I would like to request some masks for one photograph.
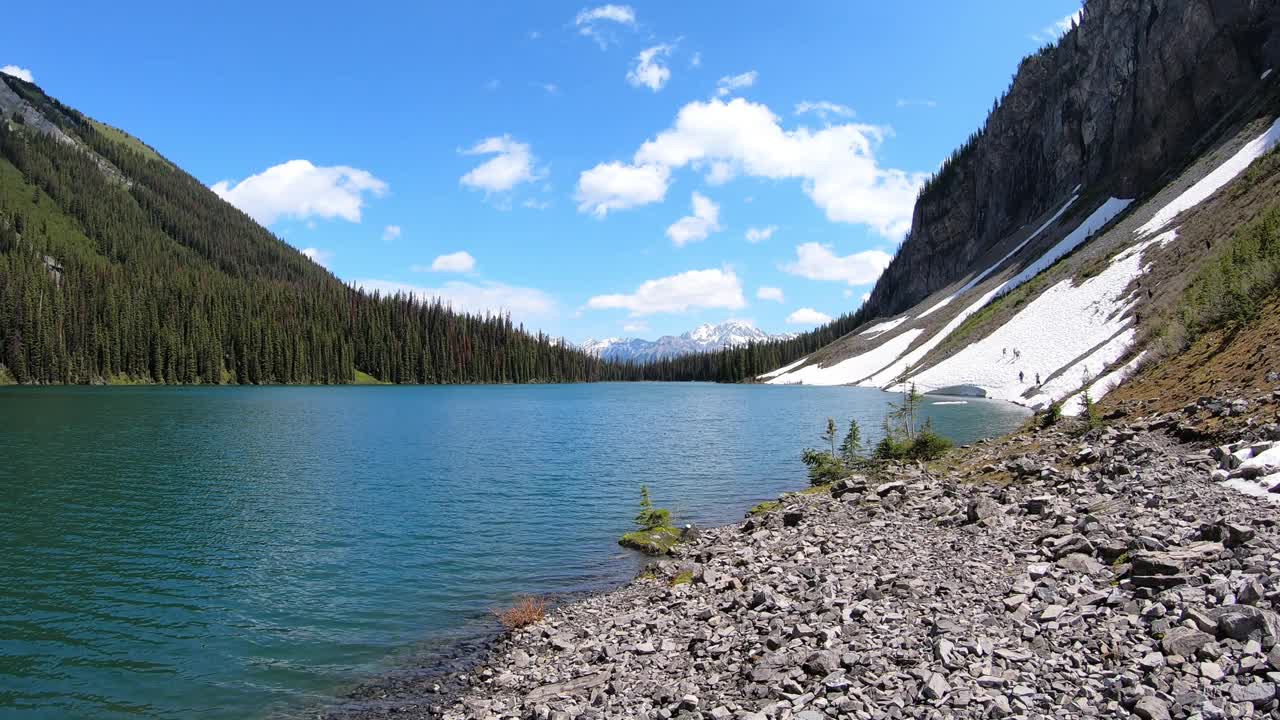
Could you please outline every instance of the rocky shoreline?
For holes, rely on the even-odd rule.
[[[421,683],[400,686],[355,717],[460,718],[766,718],[1103,717],[1176,718],[1279,717],[1280,653],[1280,534],[1276,504],[1225,487],[1222,477],[1280,437],[1274,418],[1279,392],[1245,399],[1255,412],[1231,434],[1239,443],[1222,449],[1222,431],[1210,438],[1203,428],[1238,410],[1240,398],[1208,400],[1174,413],[1144,417],[1139,406],[1106,427],[1029,429],[958,451],[942,464],[906,466],[878,479],[850,478],[821,493],[785,495],[776,509],[734,525],[707,530],[623,588],[561,606],[540,623],[497,640],[484,655],[431,692]],[[1259,406],[1272,422],[1257,424]]]

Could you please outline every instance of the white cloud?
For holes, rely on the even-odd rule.
[[[550,201],[542,201],[532,198],[522,201],[522,207],[530,209],[541,210],[549,208],[551,205]]]
[[[798,325],[817,325],[830,322],[833,318],[812,308],[805,308],[801,308],[788,315],[785,321],[789,324]]]
[[[870,298],[870,293],[864,293],[861,297],[861,302],[865,304]]]
[[[382,234],[382,239],[385,241],[389,241],[397,239],[402,236],[402,228],[397,225],[386,225]]]
[[[643,322],[631,322],[623,325],[624,332],[631,332],[635,333],[644,332],[648,332],[650,329],[647,323]]]
[[[1052,43],[1065,34],[1076,24],[1080,22],[1083,12],[1083,7],[1074,12],[1059,19],[1041,29],[1030,36],[1036,42],[1042,44]]]
[[[557,84],[548,82],[546,83],[533,83],[535,87],[539,88],[549,95],[555,95],[559,93],[559,88]]]
[[[785,301],[784,294],[780,288],[774,287],[763,286],[757,289],[756,298],[762,300],[775,301],[781,303]]]
[[[581,174],[575,198],[579,204],[579,212],[589,212],[601,218],[605,217],[610,211],[630,208],[661,201],[665,196],[670,173],[668,167],[657,165],[628,165],[618,162],[600,164]]]
[[[603,49],[607,48],[613,37],[604,29],[609,23],[634,28],[636,24],[636,17],[633,8],[628,5],[607,4],[593,8],[584,9],[577,14],[574,23],[578,30],[579,34],[592,39]]]
[[[899,108],[904,108],[914,106],[933,108],[937,106],[937,101],[930,99],[909,99],[899,98],[896,102],[896,106]]]
[[[717,95],[722,96],[726,96],[739,89],[753,86],[758,77],[758,71],[752,70],[733,76],[725,76],[721,77],[717,84]]]
[[[31,70],[14,65],[6,65],[0,68],[0,73],[6,74],[23,80],[30,83],[34,83],[34,77]]]
[[[493,314],[509,312],[514,316],[522,318],[551,316],[556,313],[556,304],[553,298],[541,290],[508,285],[496,282],[475,283],[463,281],[450,281],[439,287],[424,287],[393,281],[374,279],[359,279],[352,284],[368,292],[378,291],[385,295],[401,292],[425,301],[436,298],[458,310],[478,314],[488,313]]]
[[[765,241],[771,238],[778,228],[775,224],[760,228],[752,227],[747,230],[745,234],[745,239],[752,244]]]
[[[460,151],[463,155],[495,155],[460,178],[463,185],[490,193],[506,192],[523,183],[535,181],[544,175],[535,166],[535,159],[528,144],[517,141],[509,135],[487,138],[468,149]]]
[[[825,121],[830,116],[852,117],[855,113],[850,107],[824,100],[825,101],[803,101],[796,104],[794,111],[796,115],[800,115],[812,113],[817,115]]]
[[[797,257],[796,261],[782,265],[781,269],[787,273],[815,280],[836,281],[845,282],[851,285],[860,285],[875,281],[889,264],[892,258],[889,254],[878,250],[870,250],[856,253],[846,256],[836,256],[829,247],[815,242],[809,242],[796,247]]]
[[[617,163],[601,164],[583,173],[579,182],[580,210],[603,216],[609,210],[633,207],[663,200],[670,170],[688,166],[708,171],[708,181],[722,184],[738,174],[771,179],[799,179],[805,192],[831,221],[868,225],[887,238],[900,239],[909,228],[914,200],[926,174],[879,167],[875,151],[890,130],[879,126],[852,123],[828,126],[818,130],[802,127],[786,131],[767,106],[736,98],[692,102],[680,109],[673,126],[641,145],[630,164]],[[615,197],[603,181],[607,178],[646,180],[643,193],[637,192],[633,182],[621,188],[630,192]],[[586,192],[589,181],[592,192]]]
[[[693,192],[691,200],[694,215],[682,217],[667,229],[666,234],[677,247],[682,247],[688,243],[704,240],[713,232],[718,232],[721,228],[719,221],[719,206],[712,200],[697,192]]]
[[[411,265],[410,270],[414,272],[449,272],[466,273],[474,271],[476,264],[475,258],[466,251],[459,251],[453,253],[437,256],[429,266],[419,265]]]
[[[540,31],[536,30],[532,30],[527,33],[528,38],[531,40],[536,40],[540,39],[542,35]]]
[[[642,316],[660,313],[682,313],[691,309],[714,308],[734,310],[745,307],[746,303],[739,278],[731,269],[709,269],[689,271],[675,275],[645,282],[633,293],[595,296],[589,299],[587,307],[594,309],[625,309],[630,311],[632,316]]]
[[[312,247],[301,249],[302,254],[320,266],[328,268],[330,262],[334,256],[333,252]]]
[[[643,50],[635,57],[635,65],[627,72],[626,81],[634,87],[646,87],[655,92],[661,90],[669,79],[671,74],[671,70],[662,63],[663,58],[670,55],[672,47],[666,44],[661,44]]]
[[[694,52],[689,61],[689,65],[693,68],[697,68],[701,66],[702,60],[700,52]]]
[[[283,216],[299,220],[317,217],[324,219],[341,218],[351,222],[360,222],[366,194],[380,196],[387,192],[388,185],[367,171],[345,166],[318,167],[309,161],[298,159],[279,164],[234,184],[226,179],[216,183],[210,188],[223,199],[240,209],[263,225],[271,225]]]
[[[487,81],[484,86],[486,90],[495,91],[501,87],[501,81],[498,79],[492,79]]]

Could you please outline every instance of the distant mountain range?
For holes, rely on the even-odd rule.
[[[607,360],[642,362],[747,345],[748,343],[790,339],[796,336],[792,333],[771,335],[747,323],[738,321],[730,321],[715,325],[708,323],[678,336],[667,335],[654,340],[638,338],[622,338],[590,339],[578,346],[581,350]]]

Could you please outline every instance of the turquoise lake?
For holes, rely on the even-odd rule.
[[[614,544],[634,516],[642,482],[679,523],[716,524],[738,520],[751,505],[806,485],[800,450],[817,446],[827,416],[858,419],[874,441],[893,395],[865,389],[688,384],[603,384],[550,386],[384,387],[0,388],[0,718],[254,718],[303,716],[362,680],[384,673],[446,638],[489,631],[488,609],[518,594],[602,589],[632,577],[644,559]],[[993,401],[928,398],[924,409],[939,431],[962,443],[1008,431],[1026,419],[1025,410]]]

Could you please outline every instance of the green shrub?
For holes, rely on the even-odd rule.
[[[1256,319],[1262,302],[1280,287],[1280,204],[1270,208],[1254,221],[1239,228],[1230,242],[1213,257],[1191,282],[1184,293],[1179,313],[1188,341],[1193,341],[1203,332],[1223,326],[1234,333]]]
[[[1046,429],[1058,423],[1062,417],[1062,405],[1061,401],[1052,402],[1040,418],[1039,424],[1042,429]]]
[[[953,445],[952,441],[934,431],[927,423],[912,439],[900,439],[888,434],[876,445],[875,458],[879,460],[934,460],[943,456]]]
[[[634,521],[637,526],[646,531],[669,526],[671,516],[668,510],[654,507],[651,500],[647,486],[642,484],[641,491],[640,510]]]
[[[1094,429],[1101,427],[1103,423],[1100,411],[1096,403],[1091,397],[1087,390],[1083,390],[1081,399],[1083,406],[1085,419],[1089,428]]]
[[[874,457],[878,460],[902,460],[907,458],[910,450],[910,442],[899,440],[890,435],[885,435],[876,446],[874,453]]]
[[[846,476],[848,472],[844,464],[835,456],[827,452],[811,449],[807,449],[802,452],[802,461],[808,468],[809,483],[814,486],[829,484]]]

